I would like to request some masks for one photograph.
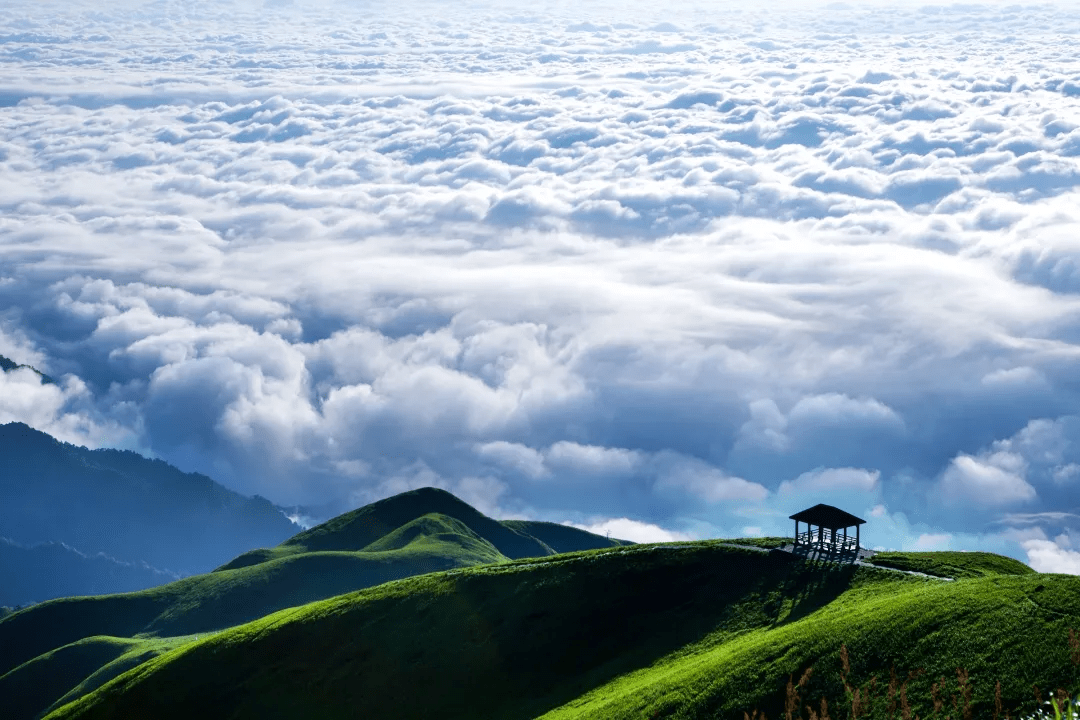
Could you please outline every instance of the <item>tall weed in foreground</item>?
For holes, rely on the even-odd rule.
[[[971,685],[967,671],[961,667],[956,669],[956,688],[946,700],[949,682],[943,676],[931,686],[932,713],[922,718],[913,712],[908,696],[908,683],[925,672],[921,669],[909,672],[901,684],[893,665],[887,686],[880,688],[876,675],[862,686],[853,685],[850,679],[852,674],[847,647],[843,644],[840,651],[841,676],[847,707],[840,710],[835,719],[831,716],[827,701],[823,696],[816,707],[811,703],[804,704],[800,693],[806,689],[813,674],[813,667],[806,668],[797,684],[790,675],[786,689],[784,720],[844,720],[844,711],[850,720],[962,720],[975,720],[971,703]],[[1018,715],[1017,720],[1080,720],[1080,686],[1074,696],[1060,688],[1044,701],[1041,690],[1033,684],[1032,688],[1037,708],[1034,714]],[[1009,712],[1003,708],[1000,680],[995,684],[995,692],[993,720],[1014,720]],[[1080,633],[1069,629],[1070,658],[1073,665],[1080,668]],[[755,709],[752,713],[743,712],[744,720],[768,720],[765,714]]]

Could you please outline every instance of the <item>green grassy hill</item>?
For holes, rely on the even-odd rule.
[[[282,547],[299,552],[333,549],[338,550],[359,550],[367,547],[423,514],[437,513],[456,520],[487,541],[507,558],[535,557],[552,554],[553,550],[536,538],[507,524],[489,518],[448,492],[435,488],[427,487],[400,494],[365,506],[296,535],[282,543]]]
[[[0,622],[0,672],[4,672],[51,649],[94,635],[129,637],[140,633],[159,636],[186,635],[229,627],[253,620],[272,612],[400,578],[440,570],[498,561],[497,553],[470,538],[459,542],[430,538],[394,551],[368,552],[313,552],[284,557],[253,566],[196,576],[135,593],[60,599],[33,606]]]
[[[5,712],[17,717],[32,716],[50,705],[101,667],[110,663],[140,642],[135,640],[99,636],[84,639],[44,654],[21,666],[15,671],[0,676],[0,697],[6,698]]]
[[[918,572],[939,577],[962,578],[982,577],[996,575],[1015,575],[1032,574],[1036,572],[1018,560],[986,552],[968,552],[941,551],[932,553],[920,552],[878,552],[868,561],[877,566]]]
[[[346,513],[295,535],[274,548],[262,548],[245,553],[221,567],[217,571],[241,568],[302,553],[332,550],[337,551],[364,551],[423,515],[436,513],[456,522],[453,532],[460,532],[463,527],[469,535],[482,538],[504,558],[532,557],[552,554],[556,551],[511,522],[500,522],[487,517],[450,493],[440,489],[427,487],[399,494]],[[588,543],[603,542],[608,546],[620,544],[589,533],[583,533],[591,538]],[[572,548],[577,550],[595,547],[589,544]]]
[[[506,719],[739,718],[755,708],[782,717],[785,683],[813,664],[815,671],[800,695],[816,704],[824,697],[841,717],[840,645],[851,649],[851,682],[862,684],[875,676],[884,688],[893,663],[901,675],[922,668],[908,690],[916,713],[927,718],[932,684],[944,677],[952,695],[958,666],[970,670],[975,717],[991,716],[994,682],[1000,680],[1007,708],[1031,707],[1033,685],[1074,688],[1080,671],[1069,664],[1068,627],[1080,628],[1080,577],[1036,574],[1021,562],[986,553],[877,553],[866,566],[809,563],[776,549],[785,540],[772,538],[633,545],[549,523],[491,520],[442,490],[424,489],[381,501],[299,534],[280,545],[248,553],[213,572],[137,593],[49,601],[0,618],[0,706],[10,720],[153,717]]]
[[[107,642],[94,644],[93,638],[168,638],[207,633],[252,621],[274,612],[394,580],[437,571],[510,561],[495,544],[512,551],[548,555],[555,552],[538,540],[489,518],[442,490],[423,489],[384,500],[307,531],[276,547],[248,553],[214,572],[133,593],[59,599],[35,605],[0,620],[0,707],[15,687],[35,687],[32,693],[19,693],[20,701],[5,718],[32,718],[115,659],[86,649],[112,647]],[[125,653],[123,671],[159,653],[160,645],[153,652]],[[577,531],[572,537],[589,547],[601,543],[612,545],[620,542]],[[452,516],[433,511],[442,509],[456,513]]]
[[[50,720],[132,717],[364,718],[737,718],[756,707],[775,717],[782,715],[783,687],[812,663],[816,670],[802,695],[816,702],[824,696],[835,710],[842,699],[839,677],[841,642],[851,650],[852,681],[886,680],[892,663],[901,672],[923,668],[925,673],[911,682],[910,695],[916,712],[927,717],[931,683],[943,677],[953,684],[957,666],[970,670],[976,718],[992,715],[993,682],[1000,679],[1006,707],[1031,706],[1031,685],[1072,687],[1079,675],[1069,662],[1068,627],[1080,627],[1080,578],[1012,571],[1007,562],[979,577],[960,577],[951,583],[876,567],[813,565],[781,552],[762,552],[713,541],[610,548],[429,574],[286,610],[167,652],[49,715]],[[957,560],[912,553],[944,577]]]

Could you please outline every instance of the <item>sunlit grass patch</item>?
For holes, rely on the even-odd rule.
[[[803,671],[797,683],[790,675],[785,689],[783,719],[829,720],[833,717],[870,720],[972,720],[976,715],[972,700],[972,678],[966,669],[957,666],[955,673],[955,688],[949,678],[942,676],[931,684],[928,708],[922,715],[914,708],[908,690],[911,682],[925,673],[922,667],[898,676],[894,665],[889,668],[888,681],[875,675],[861,685],[853,684],[853,673],[848,648],[842,644],[840,651],[841,667],[838,679],[844,690],[844,703],[831,709],[828,700],[823,696],[812,702],[807,691],[814,672],[813,665]],[[1073,693],[1060,687],[1045,700],[1038,686],[1032,684],[1035,706],[1025,712],[1017,709],[1010,711],[1003,699],[1001,681],[994,684],[992,720],[1008,720],[1014,716],[1019,720],[1075,720],[1080,717],[1080,682],[1075,682]],[[1076,676],[1080,676],[1080,637],[1073,628],[1068,628],[1069,658]],[[767,720],[767,714],[755,708],[753,712],[743,712],[744,720]],[[977,717],[990,717],[986,709]]]

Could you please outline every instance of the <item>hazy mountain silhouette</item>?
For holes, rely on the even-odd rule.
[[[125,563],[102,554],[89,556],[63,543],[53,542],[27,547],[0,536],[0,606],[18,606],[71,595],[91,595],[142,590],[178,579],[178,575],[159,570],[142,563]]]
[[[40,376],[42,384],[56,384],[54,379],[37,369],[29,365],[19,364],[3,356],[0,356],[0,371],[6,372],[21,369],[28,369]]]
[[[207,571],[254,547],[273,545],[287,539],[299,529],[270,502],[258,496],[251,498],[232,492],[204,475],[184,472],[160,460],[151,460],[129,451],[92,450],[61,442],[20,422],[0,426],[0,535],[22,545],[61,542],[87,555],[104,554],[125,563],[144,563],[167,572],[190,574]],[[63,594],[79,594],[82,588],[75,586]]]

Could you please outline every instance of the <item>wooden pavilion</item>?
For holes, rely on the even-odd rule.
[[[795,522],[795,548],[817,549],[828,552],[858,552],[860,545],[859,528],[865,521],[836,507],[824,504],[819,504],[790,516]],[[854,537],[848,536],[847,529],[853,526],[857,529]],[[804,521],[808,526],[806,532],[800,534],[800,525]],[[836,535],[839,530],[843,531],[841,536]]]

